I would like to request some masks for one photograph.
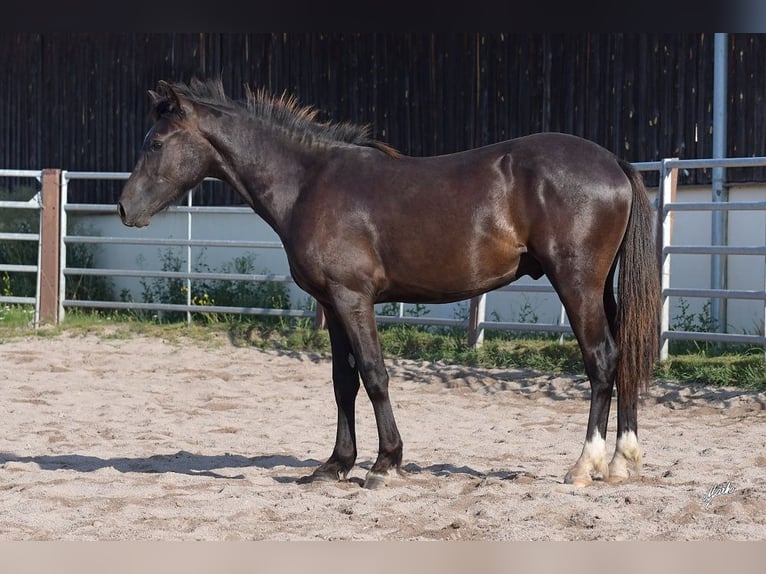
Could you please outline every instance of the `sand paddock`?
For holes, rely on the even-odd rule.
[[[223,336],[205,343],[103,333],[20,337],[0,344],[2,431],[0,438],[0,540],[493,540],[766,540],[766,393],[658,382],[641,401],[638,434],[644,451],[644,477],[635,483],[578,488],[562,484],[563,475],[580,453],[587,418],[589,387],[585,378],[388,360],[394,410],[403,439],[406,477],[394,476],[387,488],[372,492],[359,486],[376,455],[377,439],[370,403],[362,393],[357,404],[359,459],[348,483],[300,485],[295,482],[331,454],[336,418],[329,359],[325,357],[236,347]],[[613,410],[607,444],[613,449],[615,423]]]

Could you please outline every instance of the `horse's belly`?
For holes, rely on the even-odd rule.
[[[466,299],[508,284],[524,274],[529,273],[523,248],[510,248],[506,246],[498,251],[486,250],[471,254],[453,253],[445,257],[434,254],[420,265],[414,262],[401,262],[395,267],[397,271],[388,274],[390,280],[387,290],[380,295],[389,301],[444,303]]]

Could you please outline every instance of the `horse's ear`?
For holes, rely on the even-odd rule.
[[[158,93],[152,90],[148,90],[148,95],[150,99],[151,107],[151,115],[154,122],[158,121],[160,117],[162,112],[161,108],[163,97]]]
[[[152,90],[148,90],[148,95],[151,101],[152,106],[154,106],[163,98],[158,93]]]
[[[171,84],[162,80],[158,82],[159,88],[163,95],[161,99],[165,102],[161,113],[170,113],[182,118],[186,112],[186,106],[183,105],[183,100]],[[157,106],[155,104],[155,110],[157,110]]]

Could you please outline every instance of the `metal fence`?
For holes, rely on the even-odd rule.
[[[67,200],[70,182],[74,180],[126,180],[130,174],[123,172],[108,173],[102,172],[63,172],[62,173],[62,214],[59,321],[64,321],[66,307],[186,312],[188,322],[194,312],[293,317],[315,317],[315,311],[300,309],[281,309],[211,305],[195,305],[192,301],[192,280],[263,281],[282,283],[295,283],[289,275],[269,274],[244,274],[201,272],[192,270],[191,247],[210,247],[284,249],[280,242],[214,240],[193,238],[193,217],[194,213],[252,214],[252,209],[241,207],[202,207],[193,205],[193,193],[187,193],[187,206],[173,206],[167,209],[172,213],[183,213],[187,214],[186,237],[182,239],[107,237],[69,234],[68,225],[69,214],[77,213],[82,214],[116,213],[115,205],[91,204],[70,204]],[[182,304],[130,301],[106,301],[69,299],[66,295],[66,277],[75,275],[115,276],[163,279],[180,279],[186,282],[186,303]],[[67,247],[76,244],[122,244],[182,247],[186,250],[185,271],[154,271],[137,269],[77,268],[67,266]]]
[[[707,211],[716,212],[766,210],[766,201],[712,202],[675,202],[674,197],[675,187],[671,181],[673,170],[742,167],[757,167],[766,165],[766,157],[686,160],[668,159],[662,161],[660,169],[661,185],[659,207],[662,225],[661,266],[662,307],[660,329],[661,337],[660,360],[666,360],[669,355],[669,340],[694,340],[708,342],[749,344],[763,346],[766,353],[766,264],[764,268],[763,290],[703,289],[671,288],[671,254],[696,254],[712,256],[743,255],[762,257],[766,263],[766,234],[763,245],[735,246],[729,245],[672,245],[672,213],[680,211]],[[738,299],[763,301],[762,315],[761,335],[718,332],[705,332],[670,330],[670,297],[693,297],[713,299]]]
[[[18,241],[35,242],[37,246],[37,261],[36,265],[0,263],[0,273],[34,273],[36,277],[35,296],[19,296],[0,294],[0,302],[8,304],[28,304],[34,306],[34,325],[38,324],[39,320],[40,298],[40,260],[42,252],[40,245],[41,232],[36,233],[26,232],[0,232],[0,241]],[[5,200],[0,202],[0,209],[41,210],[41,189],[30,199],[26,201]],[[11,170],[1,169],[0,178],[34,178],[39,185],[42,181],[42,170]],[[40,228],[42,225],[42,218],[40,218]]]
[[[115,205],[68,203],[69,182],[89,180],[126,180],[130,174],[126,172],[86,172],[62,171],[62,204],[59,320],[63,322],[67,308],[90,308],[186,312],[188,322],[194,313],[222,313],[292,317],[313,317],[318,321],[316,304],[313,310],[299,309],[277,309],[212,305],[193,304],[191,282],[195,280],[260,281],[295,284],[291,276],[275,274],[242,274],[197,272],[192,269],[191,247],[221,247],[284,250],[282,242],[242,241],[199,239],[193,238],[193,214],[253,214],[250,207],[213,207],[193,205],[193,192],[187,193],[186,206],[174,206],[167,209],[171,213],[183,213],[187,214],[186,237],[182,239],[96,236],[69,234],[68,214],[92,214],[115,213]],[[81,276],[136,277],[156,279],[180,279],[186,283],[186,303],[104,301],[71,299],[66,296],[66,276]],[[131,269],[69,267],[67,263],[67,247],[75,244],[126,244],[152,246],[185,247],[185,271],[166,271]],[[571,334],[572,330],[566,321],[566,310],[560,305],[559,323],[525,322],[507,322],[488,320],[485,313],[487,293],[471,301],[471,311],[477,315],[461,318],[449,318],[421,316],[407,316],[404,302],[395,304],[396,314],[381,314],[379,304],[376,319],[381,324],[403,324],[466,328],[476,333],[472,338],[472,344],[481,344],[485,330]],[[530,293],[547,293],[557,295],[547,278],[543,277],[533,285],[513,284],[499,288],[495,292]],[[661,161],[633,164],[641,171],[658,171]]]
[[[219,247],[284,250],[279,241],[218,240],[194,238],[194,214],[253,214],[248,207],[205,207],[193,205],[193,194],[189,194],[185,205],[168,208],[170,212],[186,214],[186,234],[184,238],[111,237],[71,234],[67,223],[70,215],[115,213],[114,205],[67,203],[70,182],[77,180],[125,180],[129,173],[65,172],[61,173],[61,213],[58,320],[64,320],[66,308],[92,308],[185,312],[189,321],[194,313],[222,313],[292,317],[320,317],[321,308],[281,309],[194,304],[190,282],[197,280],[258,281],[295,284],[290,276],[270,273],[246,274],[200,272],[192,269],[191,249],[195,247]],[[766,258],[766,237],[763,245],[738,246],[724,245],[674,245],[672,235],[672,213],[680,211],[699,211],[766,210],[766,201],[734,202],[675,202],[674,197],[675,184],[672,176],[680,170],[766,166],[766,157],[717,160],[682,160],[674,159],[634,164],[641,172],[659,171],[661,184],[657,199],[660,246],[659,253],[662,276],[661,359],[669,356],[669,340],[693,340],[766,346],[766,276],[763,290],[680,288],[670,286],[672,254],[698,254],[711,256],[742,255]],[[674,330],[670,324],[670,300],[674,297],[756,300],[763,302],[761,334],[686,331]],[[77,276],[115,276],[183,280],[187,287],[185,304],[137,301],[97,301],[66,298],[66,277]],[[178,271],[71,267],[67,265],[67,249],[77,244],[117,244],[180,247],[186,250],[185,269]],[[480,344],[485,330],[526,332],[542,331],[564,335],[572,333],[562,306],[557,322],[548,323],[510,322],[488,320],[485,313],[487,298],[491,293],[472,299],[469,318],[448,318],[405,316],[405,306],[399,304],[395,315],[378,315],[379,322],[468,328],[473,343]],[[533,284],[512,284],[501,288],[496,292],[531,293],[555,293],[551,285],[544,280]],[[1,202],[0,207],[40,209],[39,195],[29,202]],[[39,305],[39,277],[37,297],[0,297],[0,301]],[[39,240],[40,234],[0,234],[0,240]],[[40,179],[40,171],[0,171],[0,176],[29,177]],[[2,264],[0,271],[36,272],[40,266],[17,266]]]

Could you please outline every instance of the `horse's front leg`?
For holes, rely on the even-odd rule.
[[[385,367],[376,325],[373,303],[369,297],[339,286],[333,294],[334,309],[343,325],[352,348],[353,358],[373,407],[379,439],[379,446],[377,459],[365,478],[365,488],[377,488],[386,485],[388,472],[392,467],[400,471],[403,444],[394,417],[388,391],[388,375]]]
[[[332,371],[335,399],[338,410],[338,416],[335,447],[329,459],[314,471],[312,475],[303,478],[298,481],[304,483],[316,480],[327,481],[335,481],[345,478],[353,466],[357,457],[355,426],[355,401],[360,385],[359,374],[349,339],[342,324],[331,309],[325,307],[325,312],[331,344],[333,367]]]

